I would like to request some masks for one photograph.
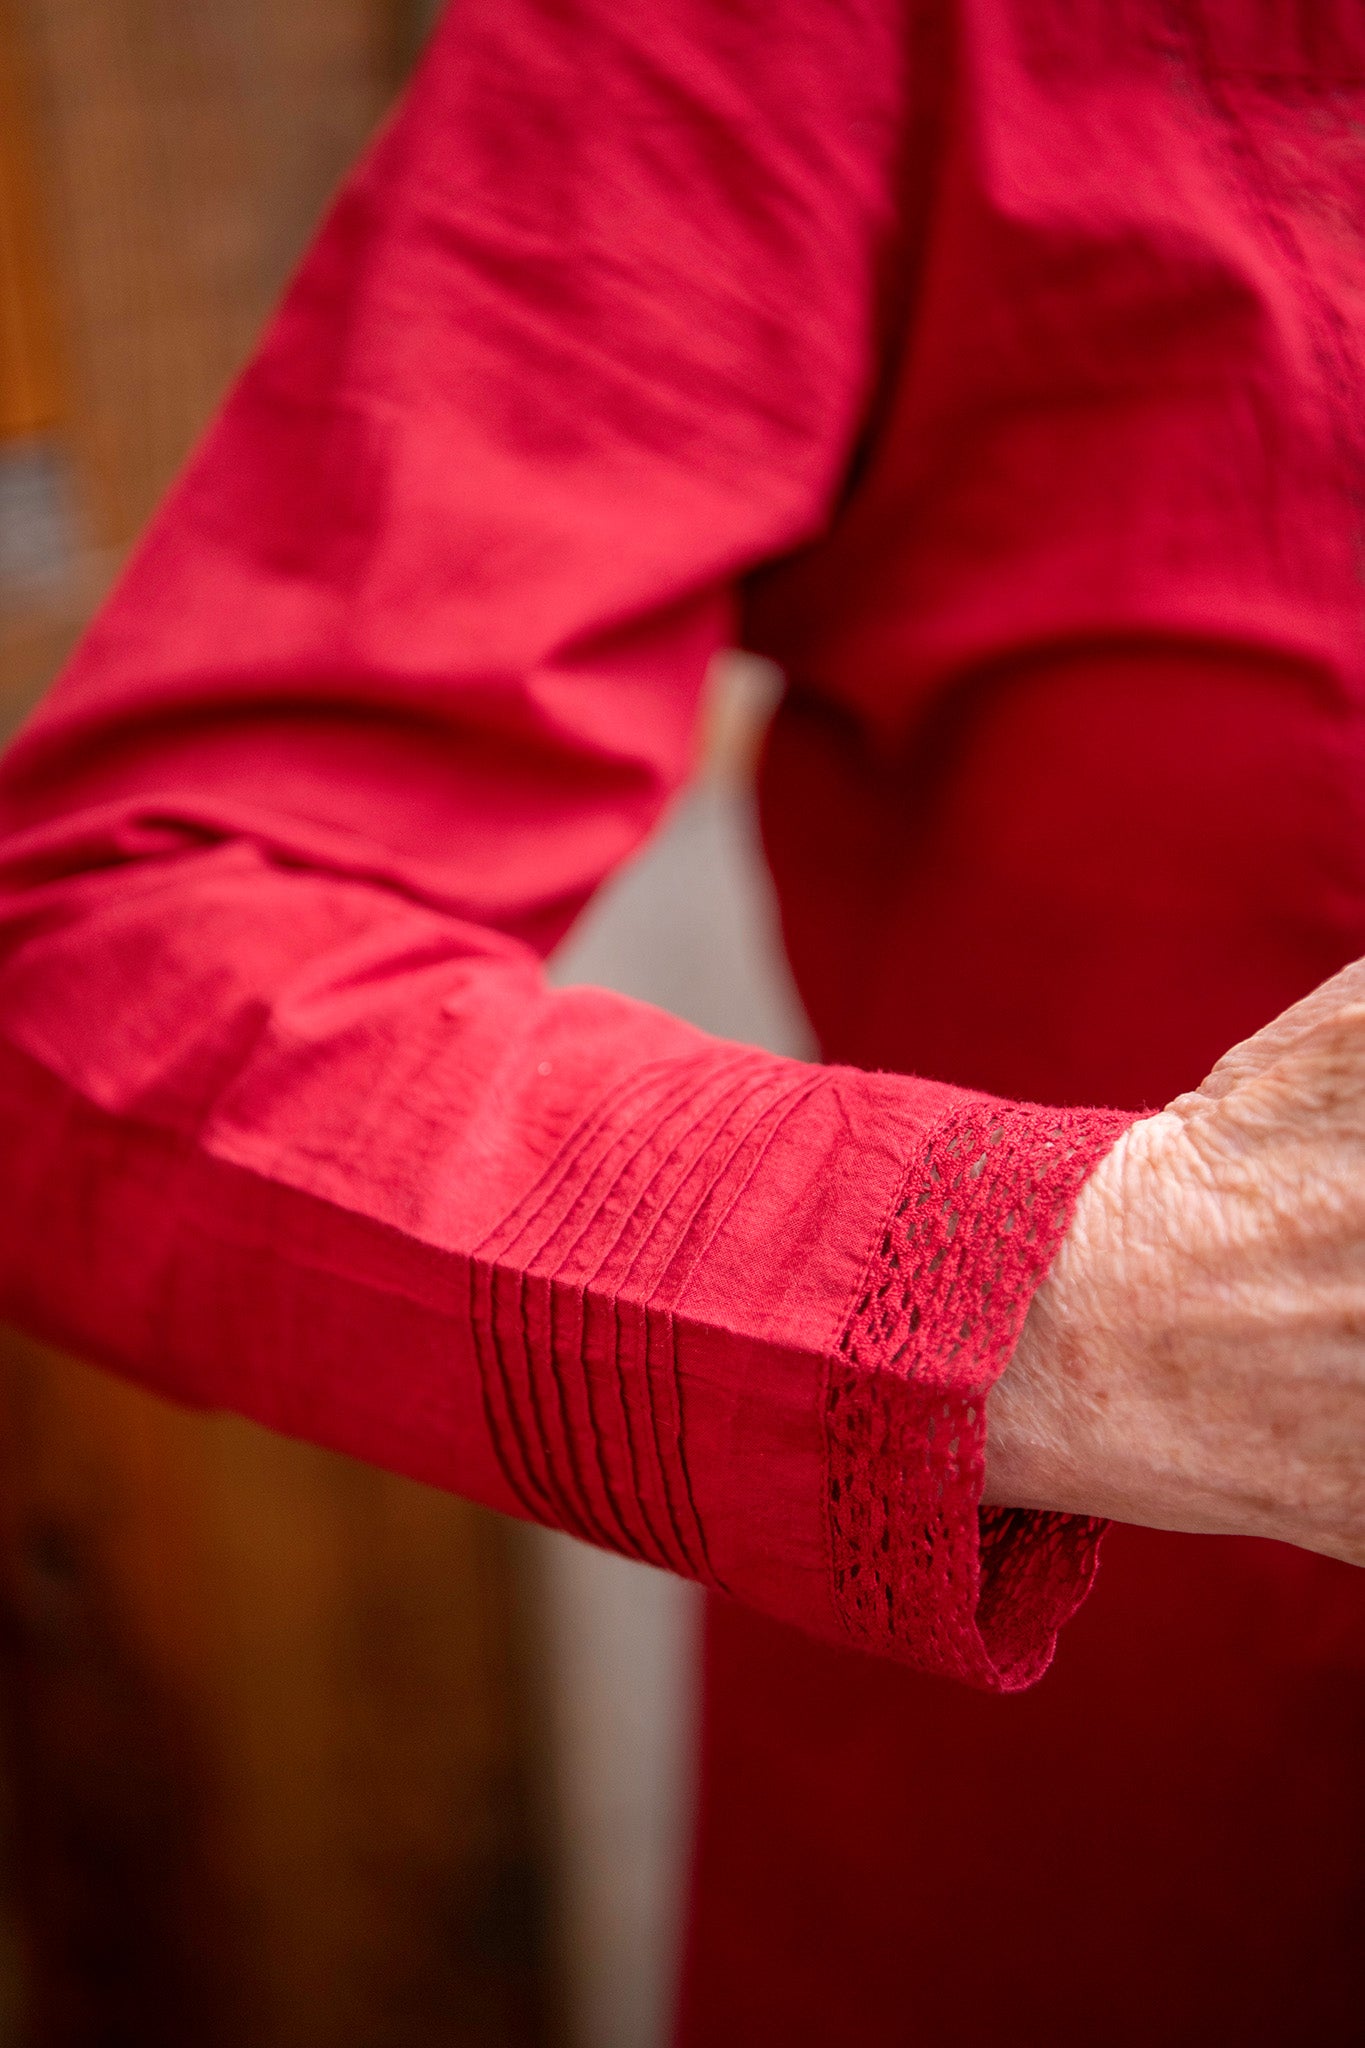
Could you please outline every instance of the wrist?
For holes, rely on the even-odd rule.
[[[1162,1296],[1156,1235],[1136,1227],[1158,1155],[1173,1134],[1160,1126],[1176,1122],[1165,1112],[1128,1127],[1085,1184],[1052,1267],[1034,1296],[1014,1356],[987,1400],[986,1499],[987,1503],[1130,1517],[1139,1495],[1149,1492],[1156,1446],[1141,1384],[1145,1374],[1132,1352],[1133,1338],[1148,1336],[1140,1303]]]

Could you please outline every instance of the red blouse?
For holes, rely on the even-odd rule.
[[[1365,1807],[1365,1596],[1348,1570],[1269,1546],[1124,1535],[1049,1684],[1021,1699],[1092,1579],[1096,1525],[978,1508],[985,1403],[1086,1173],[1134,1110],[1196,1080],[1218,1051],[1365,946],[1362,603],[1365,17],[1353,0],[800,0],[778,11],[715,0],[458,0],[403,111],[350,182],[261,349],[69,670],[0,770],[0,1113],[6,1140],[3,1312],[182,1399],[220,1405],[700,1578],[714,1589],[704,1797],[683,2040],[701,2044],[1341,2039],[1358,2018]],[[795,973],[831,1066],[815,1068],[724,1043],[613,994],[546,988],[539,962],[686,776],[707,659],[735,636],[780,660],[791,680],[762,768],[763,820]]]

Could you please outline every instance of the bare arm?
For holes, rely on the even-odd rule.
[[[1272,1537],[1365,1565],[1365,964],[1358,961],[1223,1058],[1200,1088],[1130,1128],[1087,1183],[1052,1271],[1034,1299],[1018,1351],[989,1401],[986,1499],[998,1504],[1046,1506],[1180,1530]]]

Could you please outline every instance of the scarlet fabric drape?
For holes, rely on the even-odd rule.
[[[685,2041],[874,2041],[1286,2039],[1354,2010],[1364,1603],[1349,1572],[1267,1547],[1119,1537],[1114,1586],[1073,1625],[1078,1651],[1023,1701],[1092,1579],[1098,1528],[1061,1517],[979,1512],[984,1406],[1087,1172],[1134,1111],[1195,1080],[1220,1049],[1363,946],[1359,358],[1365,27],[1356,9],[1087,0],[719,6],[715,0],[457,0],[404,109],[350,182],[263,346],[68,673],[0,770],[0,1113],[7,1158],[0,1292],[4,1312],[183,1399],[221,1404],[700,1578],[717,1591]],[[791,682],[763,764],[763,818],[794,966],[831,1066],[816,1069],[725,1044],[613,995],[546,988],[538,963],[685,777],[705,663],[735,633],[782,661]]]

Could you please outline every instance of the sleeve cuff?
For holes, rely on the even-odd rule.
[[[1061,1515],[982,1507],[986,1395],[1013,1355],[1028,1308],[1068,1226],[1081,1185],[1133,1118],[1121,1112],[1048,1108],[977,1097],[953,1106],[934,1122],[905,1174],[832,1357],[826,1380],[825,1419],[831,1587],[836,1613],[849,1638],[867,1650],[996,1691],[1019,1690],[1039,1678],[1051,1659],[1059,1629],[1083,1601],[1094,1577],[1103,1522]]]

